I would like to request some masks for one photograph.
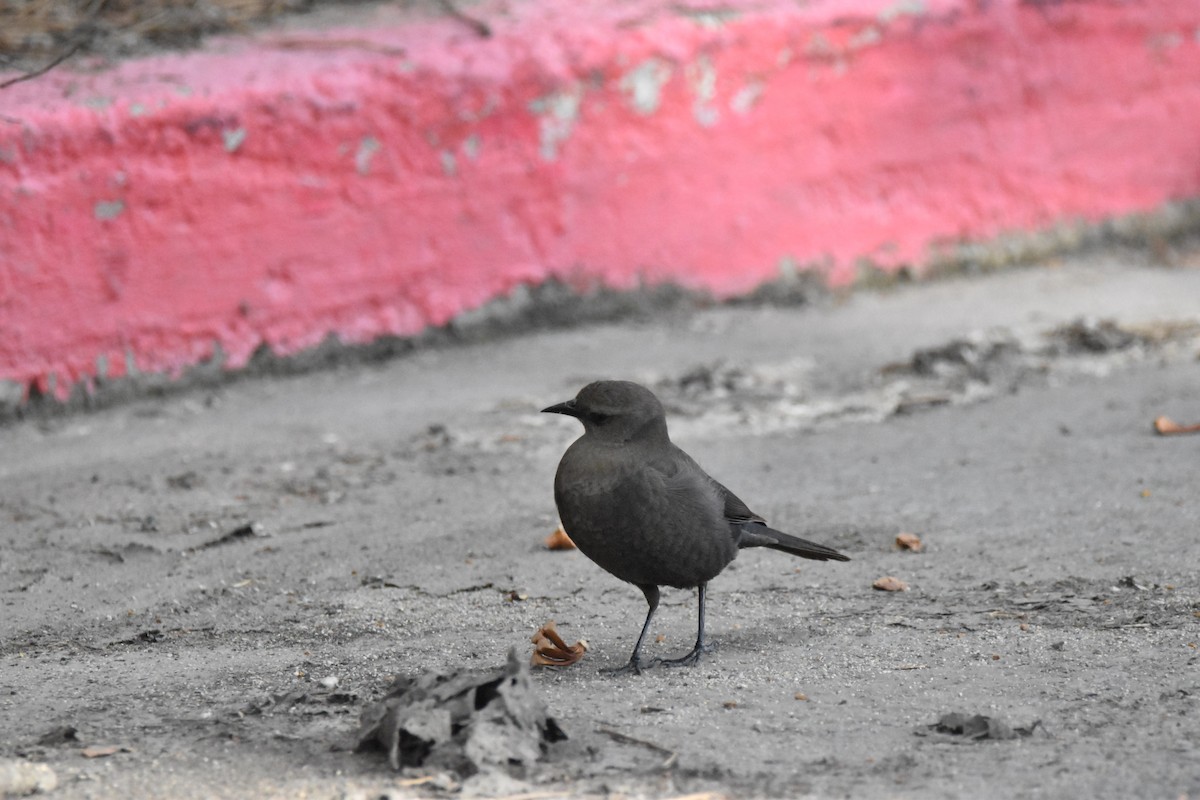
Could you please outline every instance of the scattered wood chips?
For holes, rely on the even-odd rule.
[[[913,552],[920,552],[923,548],[923,543],[919,537],[915,534],[906,532],[902,532],[896,536],[895,545],[899,550],[907,550]]]
[[[561,525],[545,540],[545,547],[550,550],[572,550],[577,547],[566,533]]]
[[[910,588],[905,582],[895,577],[889,576],[885,576],[874,581],[872,588],[876,590],[894,592],[906,591]]]
[[[542,626],[531,639],[534,645],[534,651],[531,658],[531,665],[536,666],[552,666],[563,667],[572,665],[581,659],[588,648],[587,642],[583,640],[578,641],[573,645],[568,646],[557,632],[555,623],[552,619]]]
[[[1180,425],[1169,418],[1165,416],[1159,416],[1154,421],[1153,426],[1156,433],[1160,435],[1174,435],[1194,433],[1200,432],[1200,424]]]

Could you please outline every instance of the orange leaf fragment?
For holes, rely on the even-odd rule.
[[[913,552],[920,552],[923,548],[923,543],[919,537],[915,534],[907,532],[902,532],[895,537],[895,546],[901,550],[907,550]]]
[[[572,645],[568,646],[557,632],[555,623],[552,619],[545,624],[531,637],[531,641],[534,645],[534,651],[531,657],[531,665],[536,666],[552,666],[563,667],[572,665],[581,659],[588,648],[586,641],[581,640]]]
[[[1159,416],[1154,421],[1153,426],[1156,433],[1160,435],[1172,435],[1194,433],[1200,432],[1200,424],[1184,425],[1180,425],[1169,418],[1165,416]]]
[[[874,581],[871,588],[882,591],[894,592],[907,591],[909,588],[907,583],[893,576],[885,576]]]
[[[550,550],[571,550],[577,547],[566,533],[561,525],[545,540],[545,547]]]
[[[111,756],[126,749],[118,745],[95,745],[84,748],[80,753],[86,758],[97,758]]]

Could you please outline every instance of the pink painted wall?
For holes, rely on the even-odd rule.
[[[497,31],[486,41],[455,20],[379,20],[365,27],[214,41],[204,52],[153,57],[90,69],[85,62],[0,91],[0,221],[0,379],[64,396],[77,383],[136,370],[176,372],[219,353],[235,369],[263,342],[283,355],[313,345],[332,332],[348,343],[419,331],[525,284],[556,277],[580,286],[672,281],[729,296],[778,276],[781,264],[820,264],[834,283],[851,281],[860,256],[884,267],[921,264],[939,242],[978,240],[1074,218],[1096,220],[1200,194],[1200,4],[1175,0],[858,0],[727,2],[723,19],[681,13],[679,3],[555,0],[471,7]]]

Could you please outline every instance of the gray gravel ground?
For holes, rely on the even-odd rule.
[[[960,797],[1200,797],[1200,436],[1155,437],[1150,424],[1159,414],[1200,422],[1200,257],[1171,269],[1140,266],[1132,255],[1100,254],[1054,266],[855,295],[809,307],[722,307],[419,351],[389,363],[262,379],[0,429],[0,781],[36,761],[52,769],[59,797],[677,796]],[[612,680],[596,670],[625,662],[645,609],[641,595],[573,552],[548,552],[541,543],[556,525],[550,484],[559,455],[578,432],[574,421],[536,413],[597,377],[631,378],[653,386],[667,405],[674,439],[775,526],[833,545],[854,558],[847,565],[798,561],[776,552],[747,551],[709,587],[710,634],[720,649],[698,667]],[[496,665],[551,618],[569,642],[585,638],[591,649],[577,666],[533,674],[546,702],[570,737],[533,770],[510,777],[394,776],[379,757],[345,750],[361,711],[395,675]],[[648,655],[685,653],[694,634],[694,593],[667,590]],[[985,715],[1032,733],[1009,740],[971,739],[931,728],[947,712]],[[892,543],[902,530],[920,535],[924,552],[899,552]],[[873,591],[882,575],[906,581],[908,592]]]

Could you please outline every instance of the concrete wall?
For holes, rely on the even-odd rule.
[[[841,0],[705,4],[549,0],[471,6],[495,31],[486,40],[455,19],[389,20],[386,8],[371,25],[216,40],[200,52],[149,57],[94,69],[83,61],[0,92],[0,385],[23,398],[32,389],[65,397],[73,388],[139,371],[174,373],[213,358],[237,369],[263,344],[284,355],[312,346],[331,333],[350,343],[437,326],[517,287],[555,278],[581,288],[671,282],[730,296],[796,269],[818,269],[834,285],[853,281],[864,262],[883,269],[927,265],[941,247],[1079,220],[1095,221],[1200,195],[1200,4],[1175,0]]]

